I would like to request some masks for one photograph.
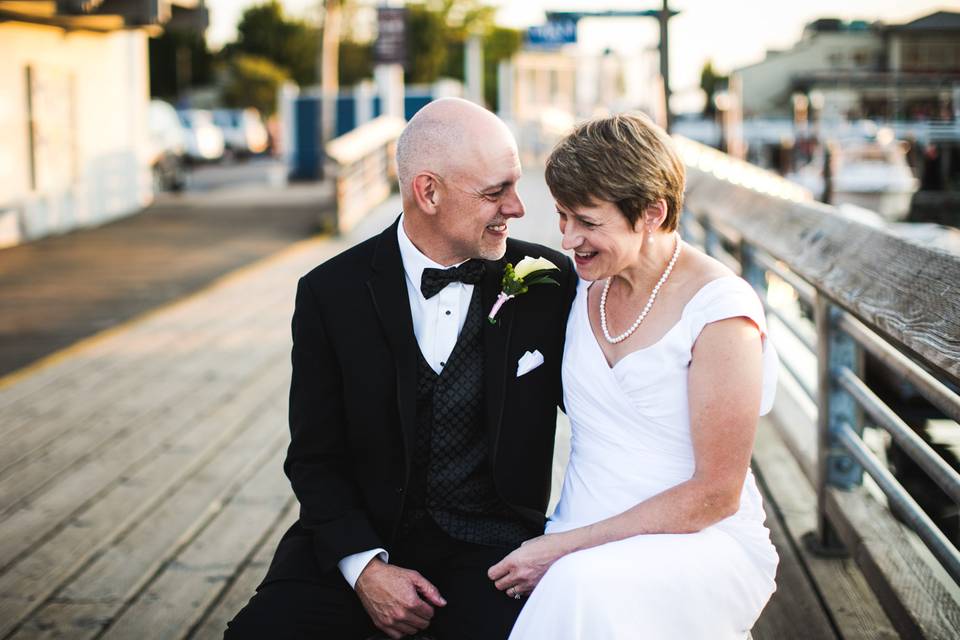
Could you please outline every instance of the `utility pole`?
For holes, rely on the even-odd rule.
[[[669,54],[668,21],[679,13],[669,8],[669,0],[663,0],[661,10],[653,9],[638,11],[629,11],[613,10],[578,12],[546,11],[548,24],[571,20],[575,23],[583,18],[609,18],[638,17],[653,18],[657,19],[660,29],[660,35],[658,48],[660,64],[660,76],[662,80],[664,105],[664,118],[667,130],[672,126],[673,118],[669,103],[671,95],[669,79]]]
[[[470,33],[465,44],[464,66],[466,85],[466,99],[484,107],[484,85],[483,46],[482,35],[478,33]]]
[[[659,13],[658,18],[660,30],[659,52],[660,70],[660,74],[662,78],[663,88],[666,128],[668,132],[672,129],[673,117],[670,106],[670,101],[671,93],[669,79],[669,53],[668,30],[668,22],[673,14],[668,5],[670,0],[663,0],[662,9]]]
[[[342,0],[323,0],[324,12],[318,70],[320,77],[321,97],[320,101],[321,111],[321,125],[320,129],[321,145],[325,145],[333,137],[336,120],[336,98],[339,91],[339,79],[338,74]]]

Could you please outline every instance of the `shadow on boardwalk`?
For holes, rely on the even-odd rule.
[[[332,188],[324,184],[272,189],[259,185],[241,186],[217,192],[162,195],[158,201],[139,214],[100,227],[47,238],[0,251],[0,375],[7,374],[76,341],[203,288],[218,277],[274,253],[314,233],[319,207],[332,200]]]

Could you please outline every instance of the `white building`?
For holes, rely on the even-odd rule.
[[[742,90],[742,108],[745,116],[762,115],[792,115],[791,95],[794,91],[793,81],[796,76],[814,71],[835,72],[839,71],[856,72],[874,71],[878,68],[883,54],[883,39],[876,29],[862,22],[843,24],[833,20],[819,20],[807,26],[800,41],[787,51],[769,51],[764,61],[738,69],[734,72],[740,79]],[[841,90],[829,102],[839,109],[853,98]]]
[[[744,116],[789,116],[793,114],[793,96],[801,93],[814,99],[819,118],[826,121],[865,118],[881,120],[956,120],[960,111],[960,13],[940,11],[904,24],[895,25],[822,19],[808,25],[800,41],[789,50],[769,53],[763,61],[736,70],[733,75],[739,78]]]
[[[633,55],[611,52],[603,54],[584,53],[575,46],[568,46],[557,50],[522,50],[509,61],[501,63],[499,71],[499,116],[516,127],[522,147],[534,157],[541,157],[576,122],[585,118],[636,109],[644,110],[656,118],[662,118],[663,95],[658,80],[656,52],[643,52]]]
[[[173,15],[173,0],[61,0],[57,2],[0,2],[0,107],[0,246],[7,246],[80,227],[96,225],[137,211],[153,199],[147,128],[147,106],[149,101],[148,34]],[[199,21],[207,19],[202,0],[177,0],[178,8],[197,13]]]

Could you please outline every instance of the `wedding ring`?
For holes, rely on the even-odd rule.
[[[519,600],[522,598],[521,594],[517,591],[515,589],[514,593],[513,598],[517,600]]]

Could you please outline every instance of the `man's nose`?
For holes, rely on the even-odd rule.
[[[501,207],[501,213],[506,216],[519,218],[525,214],[525,206],[518,192],[513,188]]]

